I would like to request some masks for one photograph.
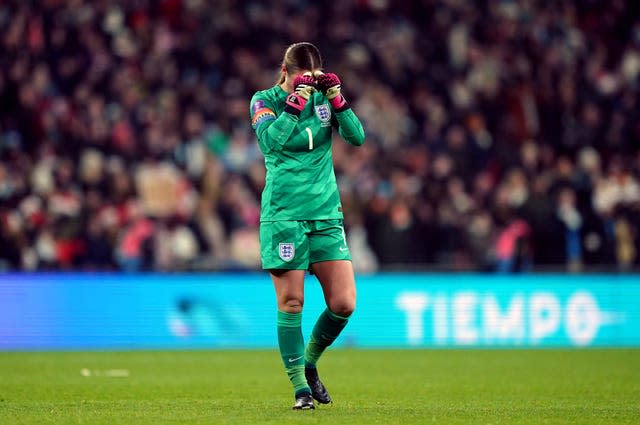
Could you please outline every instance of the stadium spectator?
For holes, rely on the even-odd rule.
[[[309,40],[328,53],[326,64],[350,82],[348,95],[368,131],[364,149],[355,150],[336,142],[334,156],[341,190],[348,191],[345,223],[359,243],[353,245],[354,267],[368,270],[407,264],[450,269],[496,270],[499,254],[480,247],[495,246],[515,216],[528,226],[531,267],[559,266],[574,269],[607,266],[627,270],[640,265],[640,4],[636,2],[566,1],[562,2],[437,0],[426,2],[345,1],[322,7],[312,2],[278,1],[156,1],[49,0],[38,2],[11,0],[0,3],[0,267],[4,269],[122,268],[122,236],[140,220],[148,225],[147,268],[194,269],[254,268],[258,257],[256,212],[264,177],[262,158],[247,120],[247,100],[254,91],[273,84],[282,49],[293,41]],[[181,247],[171,254],[164,244],[173,239]],[[131,213],[132,204],[142,207],[141,217]]]

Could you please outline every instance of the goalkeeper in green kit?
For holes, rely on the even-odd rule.
[[[364,129],[341,92],[341,82],[337,75],[323,72],[320,52],[313,44],[304,42],[290,45],[285,53],[279,82],[273,87],[255,94],[250,103],[251,121],[265,159],[266,181],[262,196],[260,234],[262,267],[270,272],[275,288],[277,303],[277,330],[280,353],[287,373],[294,388],[295,409],[314,409],[314,401],[325,404],[332,401],[318,375],[316,365],[323,352],[339,335],[354,310],[356,294],[354,274],[344,229],[342,208],[332,162],[332,132],[334,127],[346,142],[358,146],[364,142]],[[305,270],[310,270],[320,281],[327,307],[317,320],[306,348],[301,329],[301,322],[304,299]]]

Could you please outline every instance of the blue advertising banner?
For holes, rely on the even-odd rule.
[[[379,274],[358,277],[358,301],[356,313],[335,345],[362,347],[539,347],[640,346],[640,277],[632,275],[496,275],[454,274]],[[275,347],[277,339],[275,329],[276,307],[272,284],[267,274],[160,274],[138,275],[103,274],[0,274],[0,350],[88,349],[231,348]],[[307,276],[303,329],[308,336],[315,319],[325,307],[320,287],[313,276]]]

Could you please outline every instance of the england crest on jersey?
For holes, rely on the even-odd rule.
[[[279,257],[284,261],[288,262],[292,260],[294,258],[295,254],[295,247],[293,243],[280,243],[279,246]]]
[[[331,115],[331,111],[328,104],[321,104],[315,106],[315,111],[317,116],[321,122],[323,127],[325,126],[329,126],[330,125]]]

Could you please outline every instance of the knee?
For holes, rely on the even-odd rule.
[[[340,300],[332,302],[328,307],[333,313],[339,316],[345,317],[349,317],[354,312],[355,308],[355,299],[350,299],[348,300]]]
[[[303,304],[303,299],[296,297],[285,297],[279,304],[279,310],[289,313],[298,313],[302,312]]]

